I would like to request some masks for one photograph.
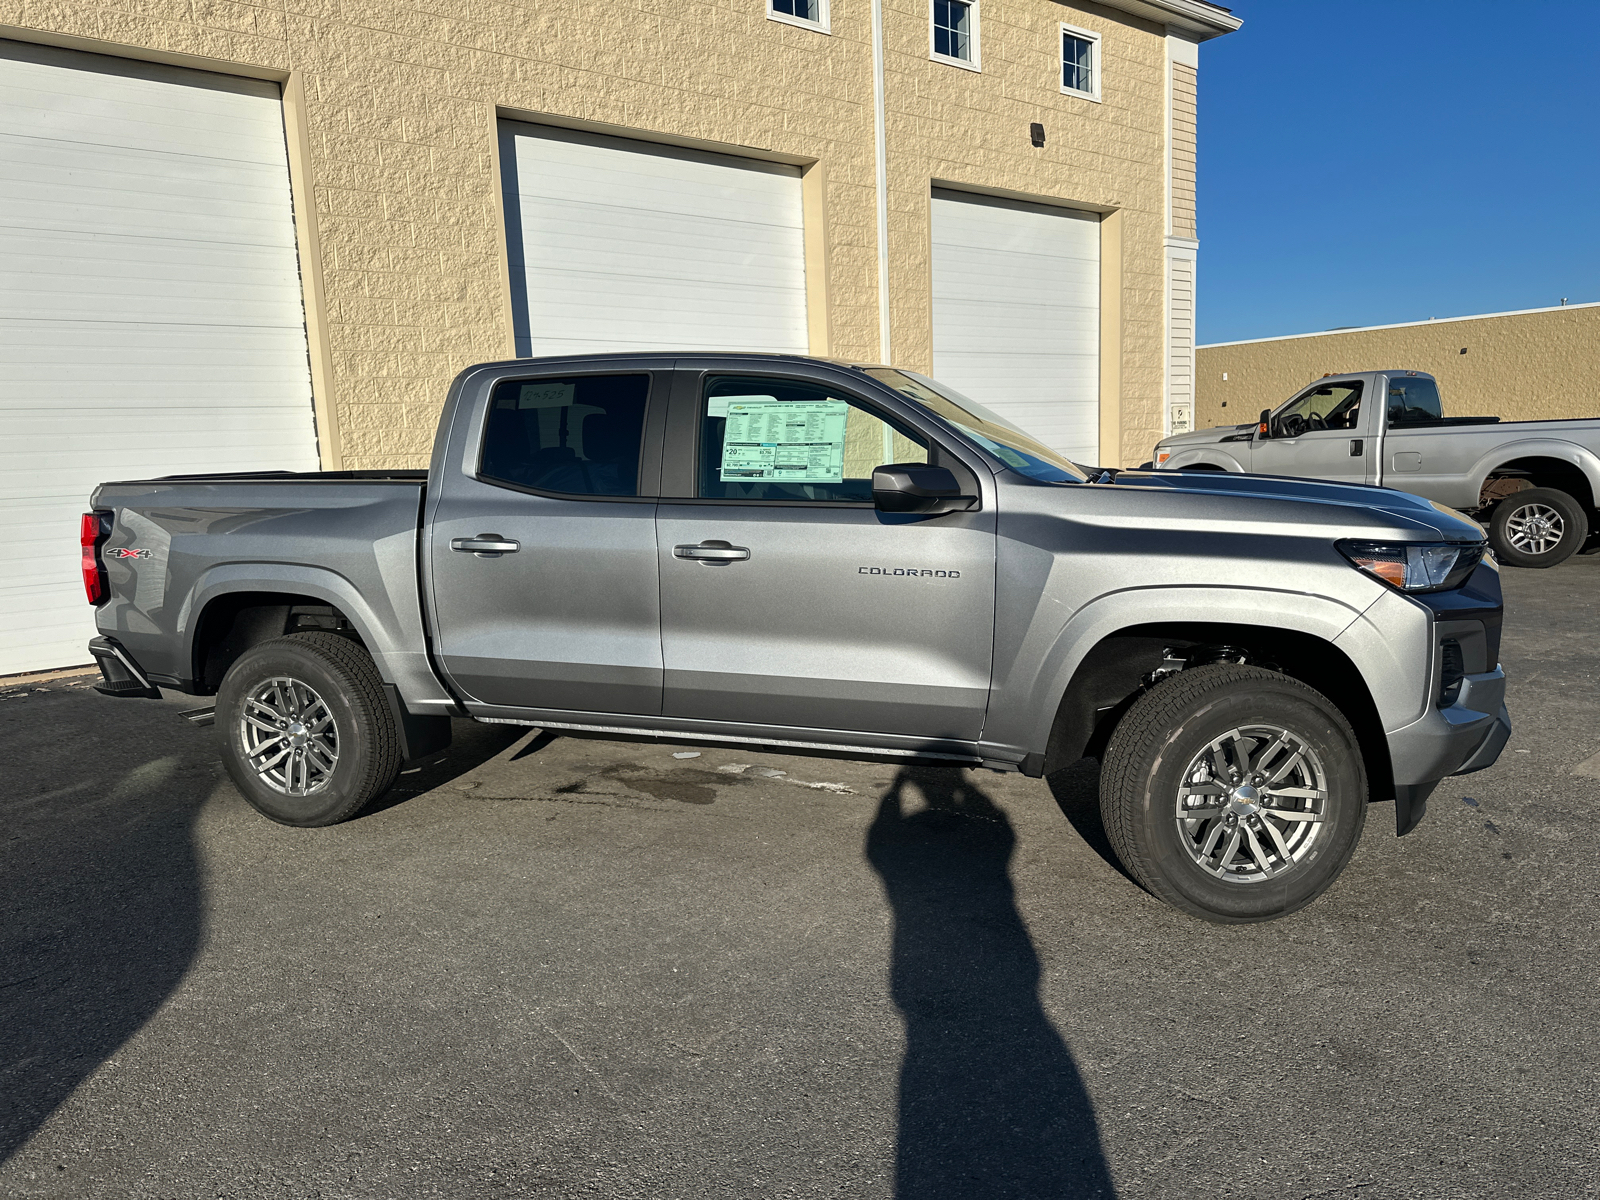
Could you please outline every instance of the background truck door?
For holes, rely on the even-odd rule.
[[[1377,447],[1369,429],[1368,411],[1379,403],[1367,396],[1368,382],[1357,378],[1320,381],[1271,414],[1269,437],[1257,434],[1252,445],[1251,472],[1306,477],[1346,483],[1366,483],[1376,461]]]
[[[651,414],[665,411],[653,398],[655,381],[669,379],[667,370],[612,372],[503,379],[471,413],[458,413],[429,513],[431,608],[437,657],[461,693],[482,705],[655,715],[660,713],[661,669],[654,502],[659,474],[659,438],[651,430]]]
[[[737,370],[682,373],[675,390],[663,475],[669,480],[658,513],[666,715],[703,720],[969,740],[980,736],[987,702],[992,655],[995,537],[992,510],[924,517],[878,513],[871,505],[871,469],[886,462],[926,461],[925,439],[872,403],[827,382],[746,374]]]

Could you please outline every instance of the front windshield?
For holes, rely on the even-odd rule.
[[[1028,477],[1047,482],[1086,482],[1088,477],[1075,464],[1031,437],[997,414],[948,387],[924,376],[893,368],[863,368],[869,375],[925,407],[970,438],[1012,469]]]

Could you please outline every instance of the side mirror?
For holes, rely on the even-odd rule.
[[[1262,437],[1267,438],[1271,437],[1270,423],[1271,409],[1262,409],[1258,419],[1258,426],[1257,433]]]
[[[913,463],[881,465],[875,468],[872,477],[872,490],[874,505],[880,511],[894,513],[910,513],[931,515],[970,509],[976,503],[976,497],[962,495],[960,486],[955,476],[948,468]]]

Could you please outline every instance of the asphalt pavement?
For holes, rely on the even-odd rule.
[[[460,722],[449,760],[409,774],[379,809],[331,830],[296,831],[271,824],[246,807],[216,764],[216,732],[178,718],[194,700],[106,700],[74,678],[0,687],[0,797],[4,834],[0,937],[0,1197],[220,1198],[823,1197],[976,1200],[1005,1197],[1559,1197],[1600,1195],[1600,991],[1600,554],[1546,572],[1505,572],[1509,611],[1504,651],[1515,734],[1497,767],[1441,785],[1418,832],[1396,840],[1391,805],[1376,806],[1343,880],[1308,911],[1265,926],[1211,927],[1160,905],[1114,868],[1097,825],[1092,763],[1047,780],[812,758],[566,738]]]

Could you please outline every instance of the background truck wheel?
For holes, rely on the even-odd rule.
[[[1364,824],[1369,789],[1356,735],[1337,708],[1320,693],[1284,675],[1244,665],[1215,665],[1186,669],[1156,685],[1134,703],[1115,730],[1102,763],[1101,807],[1109,842],[1128,871],[1154,895],[1182,910],[1218,924],[1263,921],[1291,913],[1310,903],[1336,880],[1351,857]]]
[[[375,664],[365,650],[351,640],[333,633],[311,632],[264,641],[242,654],[229,670],[218,691],[215,723],[223,737],[223,761],[237,788],[258,811],[276,822],[301,828],[331,825],[349,818],[391,786],[401,765],[399,739]]]
[[[1564,561],[1584,545],[1588,532],[1588,522],[1582,505],[1570,495],[1556,489],[1535,487],[1515,492],[1496,506],[1490,518],[1489,540],[1499,560],[1507,565],[1530,568],[1551,567]]]

